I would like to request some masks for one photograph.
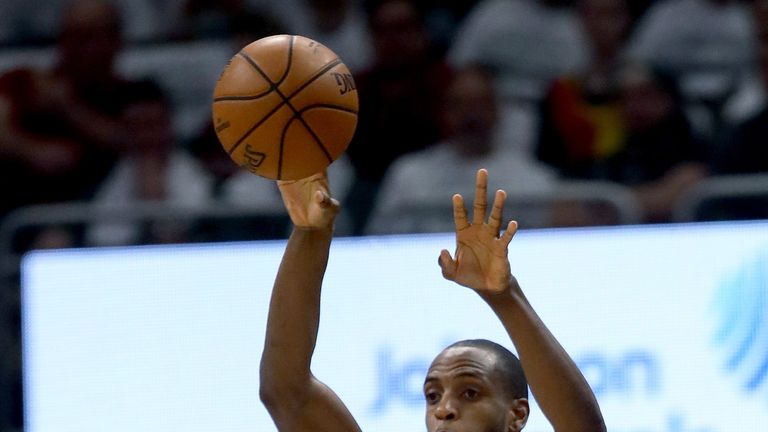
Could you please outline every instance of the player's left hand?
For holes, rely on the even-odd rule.
[[[482,294],[494,295],[504,293],[510,289],[511,273],[508,258],[508,246],[517,230],[517,222],[510,220],[505,231],[501,235],[502,211],[506,194],[503,190],[498,190],[495,194],[490,217],[485,221],[487,206],[487,191],[488,173],[484,168],[477,172],[472,222],[468,221],[467,214],[462,196],[458,194],[453,196],[453,208],[456,231],[456,245],[455,258],[446,250],[442,250],[438,261],[444,277],[459,284],[473,289]]]

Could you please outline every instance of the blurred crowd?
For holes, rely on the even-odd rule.
[[[3,1],[0,30],[0,161],[3,197],[0,217],[29,205],[70,202],[122,205],[145,201],[200,207],[219,202],[274,213],[281,209],[274,185],[238,169],[221,151],[209,118],[210,91],[227,58],[251,41],[270,34],[289,33],[312,37],[336,51],[355,74],[361,102],[358,130],[345,156],[331,167],[332,181],[346,208],[338,230],[353,235],[411,230],[392,219],[446,200],[477,166],[493,167],[493,178],[514,197],[552,194],[566,180],[609,182],[626,187],[637,201],[641,222],[669,222],[675,203],[700,181],[714,175],[765,172],[767,160],[760,139],[766,108],[764,89],[768,80],[766,1],[686,0],[490,0],[474,1],[232,0],[220,1],[198,0]],[[18,239],[18,248],[209,240],[276,234],[259,232],[259,224],[218,231],[210,224],[124,224],[101,221],[75,229],[30,230]],[[610,224],[606,216],[572,202],[542,211],[522,210],[518,216],[536,226]],[[761,206],[741,207],[733,217],[765,217]]]
[[[379,0],[2,0],[0,10],[0,222],[19,209],[34,205],[80,202],[109,206],[146,202],[167,203],[191,209],[221,205],[238,206],[266,215],[260,220],[131,223],[103,220],[76,226],[37,226],[16,234],[13,246],[18,252],[34,248],[270,238],[285,236],[287,226],[275,184],[238,168],[221,149],[210,121],[210,93],[227,59],[250,41],[272,34],[301,34],[319,41],[337,52],[354,74],[361,102],[357,133],[346,154],[329,168],[333,189],[345,206],[338,231],[350,235],[447,229],[429,213],[433,207],[441,211],[454,192],[466,193],[477,167],[489,168],[492,188],[503,188],[520,201],[562,192],[565,181],[619,185],[631,194],[643,223],[668,222],[681,198],[703,181],[717,176],[768,173],[768,0],[464,0],[442,1]],[[577,226],[613,223],[604,208],[565,198],[549,206],[519,206],[517,217],[532,226]],[[21,383],[0,375],[0,429],[21,425],[19,393],[6,391]],[[768,201],[757,199],[717,211],[720,218],[768,218]],[[3,332],[0,345],[17,343]],[[18,314],[4,314],[3,320],[18,321]],[[4,363],[14,363],[14,356],[3,356]],[[2,367],[18,371],[18,362]]]

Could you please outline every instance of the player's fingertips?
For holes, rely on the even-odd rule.
[[[507,242],[511,241],[517,230],[518,226],[516,221],[510,221],[508,224],[503,236]]]

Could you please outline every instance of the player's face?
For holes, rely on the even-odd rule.
[[[512,400],[506,396],[495,371],[496,356],[479,348],[467,347],[455,347],[444,351],[433,361],[426,378],[424,388],[426,403],[426,421],[428,432],[512,432],[519,431],[525,423],[526,412],[516,409],[519,400]]]

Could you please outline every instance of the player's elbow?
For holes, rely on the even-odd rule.
[[[296,413],[291,410],[295,409],[291,404],[289,400],[285,398],[285,393],[269,386],[259,385],[259,396],[262,403],[273,420],[278,424],[290,418]]]
[[[289,391],[275,387],[271,385],[265,385],[261,384],[259,388],[259,396],[262,403],[273,418],[277,418],[281,416],[281,413],[285,413],[291,409],[292,402],[288,395]]]
[[[283,424],[288,423],[300,417],[310,399],[308,385],[299,382],[274,380],[267,379],[266,382],[262,382],[259,387],[259,396],[262,403],[270,415],[277,424]]]
[[[259,391],[259,396],[261,401],[268,409],[272,408],[276,408],[285,403],[287,396],[290,392],[289,385],[273,378],[262,376],[260,380]]]
[[[259,396],[262,403],[270,412],[277,409],[280,405],[280,399],[279,392],[276,392],[272,387],[261,384],[259,387]]]
[[[268,377],[262,376],[260,381],[259,390],[259,396],[262,403],[270,412],[277,412],[293,405],[300,404],[301,400],[305,393],[306,385],[295,381],[281,380],[274,377]]]

